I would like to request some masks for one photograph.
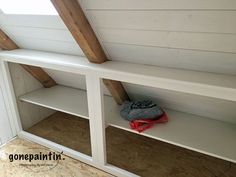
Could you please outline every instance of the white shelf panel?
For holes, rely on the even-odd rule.
[[[169,117],[169,122],[164,124],[157,124],[153,127],[141,133],[142,135],[169,143],[189,149],[213,156],[229,161],[236,162],[236,125],[223,122],[190,114],[175,111],[171,110],[166,110]],[[114,102],[111,98],[105,96],[105,111],[106,123],[111,126],[139,134],[139,133],[129,128],[129,122],[121,118],[119,114],[120,108]]]
[[[121,81],[136,84],[165,89],[199,95],[204,96],[232,101],[236,101],[236,76],[232,75],[228,75],[211,73],[177,69],[152,66],[122,62],[113,61],[109,61],[102,64],[97,64],[89,63],[85,57],[66,55],[44,52],[30,50],[19,49],[11,51],[0,51],[0,57],[2,61],[13,62],[43,67],[77,74],[92,75],[97,77]]]
[[[71,88],[57,85],[51,88],[43,88],[29,93],[18,98],[22,101],[23,101],[41,106],[60,111],[87,119],[89,119],[88,113],[88,109],[87,96],[86,91]]]

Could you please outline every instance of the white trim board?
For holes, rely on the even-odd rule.
[[[103,64],[92,64],[87,61],[85,57],[58,54],[28,50],[19,49],[17,50],[0,52],[0,57],[5,61],[27,64],[74,73],[96,75],[97,77],[115,80],[148,86],[193,94],[228,100],[231,101],[236,101],[236,76],[193,71],[167,68],[150,66],[139,64],[135,64],[123,62],[109,61]]]

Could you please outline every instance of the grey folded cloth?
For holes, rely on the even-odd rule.
[[[132,101],[130,102],[126,101],[122,104],[120,112],[120,115],[125,119],[129,121],[141,119],[152,119],[157,118],[163,115],[164,111],[163,113],[162,109],[150,100],[145,100],[143,101]]]

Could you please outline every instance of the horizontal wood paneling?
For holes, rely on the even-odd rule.
[[[236,11],[174,11],[126,11],[116,11],[108,10],[104,11],[92,10],[86,13],[91,17],[93,25],[96,27],[111,28],[133,29],[152,30],[182,31],[199,32],[229,33],[236,33]]]
[[[114,29],[106,29],[100,28],[98,30],[100,35],[103,42],[119,43],[137,45],[152,46],[185,49],[190,49],[208,51],[228,52],[235,53],[236,51],[236,35],[224,34],[218,34],[196,33],[177,32],[155,31],[126,30]]]
[[[82,51],[78,45],[73,38],[71,34],[68,30],[59,16],[41,15],[12,15],[0,14],[0,26],[11,38],[21,48],[29,49],[46,51],[66,54],[79,55],[84,55]]]
[[[234,34],[236,33],[236,0],[227,0],[225,1],[219,0],[151,0],[147,1],[143,0],[79,0],[82,4],[87,16],[103,44],[107,52],[112,60],[126,61],[136,63],[194,70],[230,74],[236,74],[235,69],[236,37]]]
[[[67,29],[63,22],[60,18],[59,16],[41,15],[12,15],[0,14],[0,24],[1,26],[8,25],[17,26],[30,27],[47,28],[66,29]]]
[[[0,84],[0,111],[1,115],[0,120],[0,146],[8,141],[14,136],[12,132],[12,131],[9,120],[9,115],[8,115],[6,106],[1,86]]]
[[[42,88],[42,85],[26,71],[19,65],[17,64],[10,63],[9,66],[10,71],[14,89],[15,95],[18,98],[20,96],[30,92],[37,89]],[[21,101],[17,99],[17,101],[20,117],[22,122],[22,126],[24,130],[30,127],[43,119],[48,116],[54,113],[56,111],[45,108],[44,108],[31,104],[24,102]]]
[[[78,0],[83,3],[85,8],[90,9],[236,9],[236,1],[234,0],[147,0],[97,0]]]
[[[76,43],[55,41],[51,40],[42,39],[32,38],[28,38],[16,36],[11,36],[11,40],[12,38],[18,45],[21,48],[36,50],[46,51],[51,52],[67,54],[78,55],[84,55],[82,51]]]
[[[60,29],[39,28],[31,27],[12,26],[10,26],[4,25],[2,28],[5,32],[6,31],[9,36],[16,36],[30,38],[35,38],[47,40],[51,40],[65,42],[70,42],[74,43],[75,41],[68,30]]]
[[[194,70],[199,70],[209,72],[221,73],[228,74],[236,74],[236,54],[215,52],[210,52],[189,50],[179,49],[174,49],[154,47],[143,46],[131,45],[104,43],[104,45],[109,52],[111,59],[117,61],[121,61],[133,63],[147,64],[156,66],[171,67]]]

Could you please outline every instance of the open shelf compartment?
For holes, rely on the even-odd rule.
[[[220,121],[202,117],[186,113],[176,111],[168,109],[165,110],[169,118],[169,122],[162,124],[155,124],[152,128],[140,133],[142,135],[186,148],[223,159],[231,161],[236,163],[236,143],[235,139],[236,135],[236,125]],[[139,134],[138,132],[131,129],[129,125],[128,121],[124,120],[119,114],[120,108],[115,104],[113,100],[106,97],[105,106],[107,110],[105,113],[106,120],[108,125],[122,129],[128,131]]]
[[[86,91],[77,89],[75,89],[63,86],[58,85],[50,88],[42,88],[19,97],[20,100],[23,101],[41,106],[64,112],[70,114],[81,117],[82,118],[89,119],[88,113],[88,109],[87,96]]]
[[[140,134],[145,136],[166,142],[203,153],[227,160],[234,162],[236,162],[236,143],[235,139],[236,135],[236,125],[234,124],[224,122],[199,116],[167,109],[166,110],[170,120],[167,124],[159,124]],[[57,86],[50,88],[43,88],[20,97],[20,100],[58,110],[85,118],[88,118],[87,101],[86,91],[62,86]],[[138,133],[131,129],[128,122],[121,118],[119,114],[120,108],[110,96],[105,96],[104,101],[106,123],[111,126],[115,127],[135,133]]]
[[[92,161],[92,154],[90,130],[90,125],[88,113],[87,92],[82,90],[71,88],[73,86],[77,88],[81,85],[86,83],[85,76],[81,74],[77,74],[51,69],[43,68],[46,72],[51,74],[58,85],[48,88],[43,88],[41,84],[18,64],[16,63],[8,63],[9,72],[15,96],[18,109],[20,131],[18,132],[19,136],[24,135],[21,137],[30,137],[29,139],[34,141],[48,144],[60,151],[66,151],[70,153],[75,154],[82,160],[88,161]],[[63,85],[71,85],[71,87],[61,86]],[[69,78],[74,81],[68,81]],[[74,83],[74,85],[70,83]]]

